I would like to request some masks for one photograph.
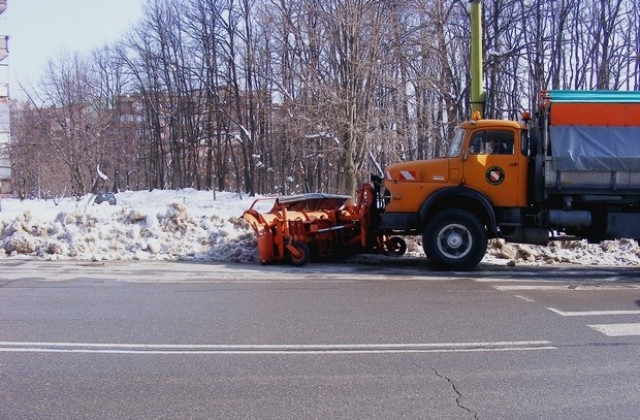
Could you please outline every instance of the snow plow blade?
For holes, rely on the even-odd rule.
[[[382,208],[377,187],[368,183],[361,186],[355,204],[349,196],[341,195],[316,193],[284,197],[256,199],[248,210],[243,213],[243,217],[252,227],[256,236],[260,263],[265,264],[285,261],[295,266],[305,265],[310,259],[326,259],[366,252],[381,253],[396,253],[398,249],[406,250],[406,246],[398,246],[399,238],[388,238],[375,232],[380,219],[379,214]],[[268,211],[262,212],[257,209],[267,207],[270,200],[273,204]]]

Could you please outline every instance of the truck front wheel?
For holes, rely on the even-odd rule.
[[[429,221],[423,233],[423,246],[428,259],[431,263],[440,268],[453,269],[470,269],[475,267],[485,255],[487,247],[487,234],[483,225],[476,216],[466,211],[454,209],[438,213]]]

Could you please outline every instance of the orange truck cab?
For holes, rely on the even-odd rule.
[[[489,238],[499,237],[512,242],[547,244],[550,239],[582,237],[594,241],[619,237],[640,238],[640,92],[616,92],[550,91],[542,93],[542,103],[535,121],[474,120],[466,121],[456,128],[447,156],[437,159],[396,163],[388,166],[384,172],[384,206],[378,228],[382,234],[411,235],[421,234],[426,255],[433,265],[453,269],[468,269],[476,266],[484,256]]]

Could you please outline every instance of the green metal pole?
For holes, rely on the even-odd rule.
[[[481,0],[470,0],[471,6],[471,72],[471,85],[470,89],[471,97],[471,117],[477,116],[483,118],[484,107],[483,68],[482,33],[481,19],[482,17]]]

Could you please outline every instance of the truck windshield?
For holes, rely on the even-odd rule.
[[[459,155],[461,151],[466,132],[464,129],[457,127],[455,129],[454,136],[451,142],[447,156],[450,157],[455,157]]]

